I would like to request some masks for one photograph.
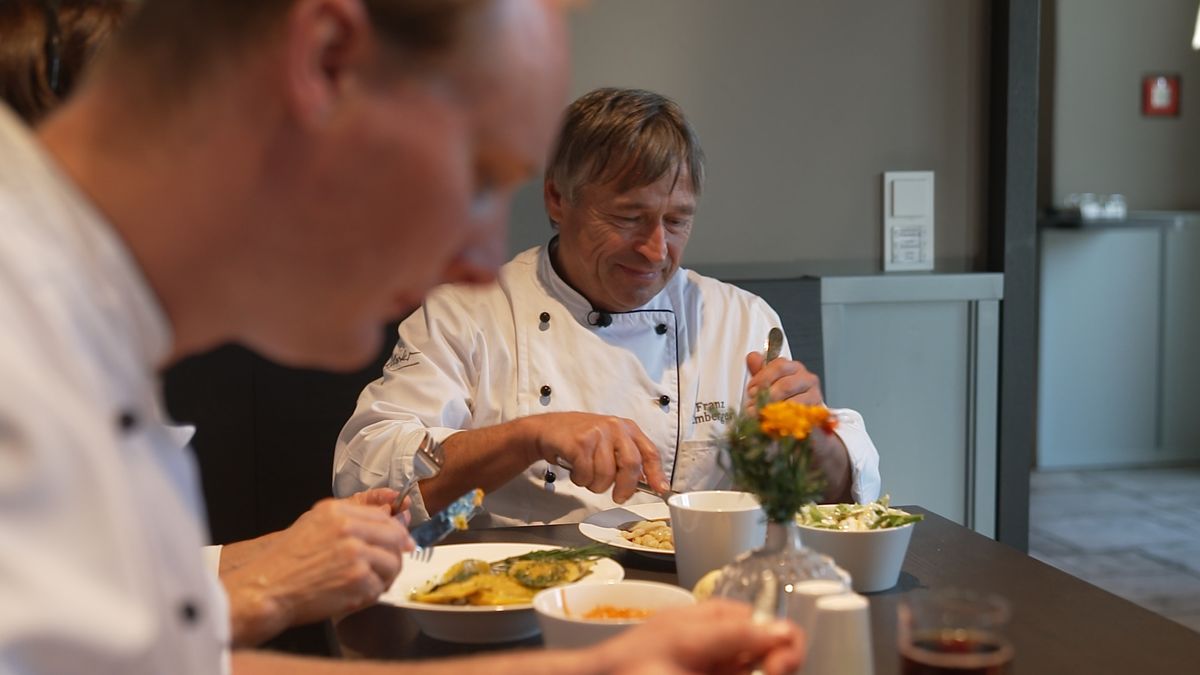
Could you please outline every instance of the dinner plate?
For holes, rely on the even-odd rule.
[[[411,594],[432,579],[439,577],[453,564],[468,558],[491,562],[533,551],[563,547],[526,543],[477,543],[469,544],[439,545],[433,548],[431,558],[425,562],[405,556],[402,570],[390,588],[380,598],[380,602],[404,608],[422,630],[431,637],[452,642],[481,644],[520,640],[536,635],[540,630],[531,602],[496,606],[475,606],[441,605],[417,602],[410,599]],[[614,560],[602,558],[597,561],[591,572],[576,583],[602,583],[624,579],[624,569]]]
[[[621,506],[594,513],[578,525],[579,529],[582,534],[591,539],[620,548],[630,550],[649,557],[661,559],[673,559],[675,551],[649,547],[636,544],[622,537],[616,526],[632,521],[657,519],[670,517],[669,507],[664,501]]]

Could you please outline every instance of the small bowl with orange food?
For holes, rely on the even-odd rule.
[[[665,609],[696,604],[696,599],[690,592],[669,584],[645,581],[625,580],[604,583],[576,584],[547,589],[537,594],[532,601],[543,636],[547,648],[571,648],[588,646],[602,641],[632,626],[642,623],[654,614]]]

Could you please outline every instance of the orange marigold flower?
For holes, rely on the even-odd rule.
[[[820,428],[828,433],[836,426],[836,420],[823,405],[808,405],[790,401],[780,401],[764,405],[759,415],[760,427],[764,434],[777,438],[788,436],[801,440],[806,439],[814,428]]]

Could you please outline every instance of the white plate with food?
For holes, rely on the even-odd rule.
[[[649,503],[626,505],[594,513],[578,525],[580,532],[592,540],[639,553],[654,558],[674,559],[674,548],[670,530],[670,513],[668,505],[661,501]]]
[[[566,583],[600,583],[624,579],[624,569],[611,558],[586,556],[586,550],[527,543],[478,543],[470,544],[440,545],[434,548],[430,560],[423,561],[405,557],[402,570],[390,588],[379,598],[381,602],[404,608],[427,635],[442,640],[467,643],[490,643],[520,640],[536,635],[540,630],[532,605],[532,596],[543,589]]]

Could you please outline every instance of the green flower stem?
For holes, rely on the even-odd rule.
[[[769,521],[781,523],[789,521],[804,504],[816,501],[823,493],[825,482],[823,474],[813,466],[811,436],[800,441],[790,437],[775,438],[763,432],[757,415],[748,415],[743,411],[735,416],[723,443],[723,461],[727,462],[734,484],[738,489],[757,495]],[[758,397],[757,408],[761,410],[769,401],[765,390]]]

